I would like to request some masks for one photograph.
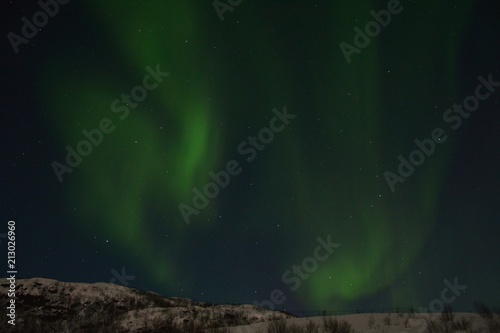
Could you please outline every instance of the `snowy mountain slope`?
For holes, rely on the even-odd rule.
[[[7,320],[2,320],[0,324],[1,331],[26,332],[121,332],[125,333],[140,332],[167,332],[173,326],[179,327],[186,332],[192,331],[196,327],[223,327],[249,324],[278,319],[291,318],[291,316],[280,312],[258,308],[252,305],[212,305],[181,298],[167,298],[151,292],[147,292],[108,283],[70,283],[41,278],[16,280],[16,327],[7,324]],[[7,297],[1,299],[1,317],[6,318]],[[0,293],[6,296],[9,283],[3,278],[0,287]]]

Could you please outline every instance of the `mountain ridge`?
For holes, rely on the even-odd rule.
[[[14,327],[4,319],[0,325],[2,329],[7,328],[11,331],[28,332],[119,332],[123,333],[142,332],[167,332],[179,329],[184,332],[213,328],[252,324],[271,320],[292,318],[292,315],[277,311],[273,311],[246,304],[240,305],[217,305],[176,297],[165,297],[153,292],[140,290],[110,283],[91,283],[65,282],[44,278],[16,279],[16,318]],[[9,299],[1,298],[2,318],[8,318],[6,311]],[[0,293],[7,295],[10,283],[5,279],[0,284]]]

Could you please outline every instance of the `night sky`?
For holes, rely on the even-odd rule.
[[[18,278],[42,277],[75,282],[112,282],[158,293],[216,303],[248,303],[268,301],[276,288],[286,295],[285,309],[290,311],[378,309],[400,306],[427,307],[446,288],[445,280],[468,286],[450,305],[455,309],[471,309],[473,299],[500,306],[500,193],[500,135],[500,3],[496,1],[254,1],[169,1],[66,1],[41,29],[22,42],[23,16],[33,23],[33,15],[43,9],[36,2],[2,1],[1,106],[2,111],[1,233],[6,233],[8,220],[16,220]],[[371,23],[367,37],[365,26],[378,15],[384,26]],[[1,258],[6,258],[6,240],[1,241]],[[68,151],[84,152],[67,160]],[[336,243],[335,247],[317,248],[327,242]],[[319,253],[322,260],[310,259]]]

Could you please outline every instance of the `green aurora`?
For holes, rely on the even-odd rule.
[[[101,233],[114,242],[116,252],[141,266],[157,284],[169,288],[180,279],[197,283],[193,276],[185,274],[182,249],[193,237],[209,234],[218,223],[214,217],[232,202],[247,200],[237,179],[187,226],[177,208],[180,203],[191,204],[193,189],[211,181],[207,173],[223,169],[228,160],[239,159],[244,173],[262,176],[262,206],[257,216],[264,216],[267,211],[280,211],[282,220],[291,225],[273,246],[282,249],[268,257],[278,280],[283,271],[310,253],[317,236],[331,234],[333,240],[343,245],[295,292],[297,297],[314,308],[341,307],[390,289],[393,305],[419,302],[416,281],[407,280],[405,290],[391,287],[409,268],[422,249],[435,222],[437,200],[455,137],[450,137],[442,151],[426,161],[420,170],[391,194],[382,172],[396,169],[398,154],[406,155],[414,149],[413,139],[428,137],[434,127],[443,126],[441,114],[429,106],[437,104],[444,108],[461,98],[456,86],[458,49],[468,21],[471,1],[459,1],[453,11],[435,1],[402,2],[403,11],[347,64],[338,44],[343,41],[352,44],[355,28],[371,20],[370,9],[382,9],[380,1],[326,2],[316,17],[302,17],[299,3],[286,3],[291,21],[286,26],[274,19],[272,11],[286,6],[243,2],[221,22],[208,4],[202,7],[197,1],[149,1],[138,2],[96,1],[83,5],[102,47],[95,58],[88,51],[69,48],[73,60],[46,58],[39,91],[58,128],[61,146],[73,146],[83,138],[81,130],[95,128],[102,118],[111,118],[116,128],[71,174],[66,174],[63,185],[68,193],[66,209],[78,211],[79,229],[86,234]],[[279,134],[253,164],[246,164],[236,152],[237,144],[267,124],[273,108],[284,107],[297,116],[290,128]],[[146,66],[157,66],[171,74],[122,120],[110,110],[110,103],[143,81]],[[158,230],[167,230],[174,235],[165,246],[154,237]],[[266,229],[264,220],[249,227],[257,236]],[[293,193],[294,204],[277,199],[283,193]],[[301,70],[296,69],[297,59],[306,59]],[[242,210],[242,214],[257,209],[257,203]],[[428,10],[442,15],[425,16]],[[407,44],[392,42],[403,39]]]

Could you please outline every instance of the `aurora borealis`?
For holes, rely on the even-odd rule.
[[[249,303],[266,300],[274,289],[282,290],[287,300],[284,307],[289,311],[355,309],[425,306],[440,294],[444,279],[455,279],[468,286],[467,293],[455,300],[454,307],[468,309],[476,299],[500,305],[497,283],[500,277],[499,208],[499,91],[493,91],[456,130],[443,120],[443,113],[473,93],[480,76],[500,82],[498,59],[500,6],[495,2],[400,1],[401,11],[347,62],[340,43],[355,45],[356,33],[375,17],[370,13],[388,9],[388,1],[243,1],[223,13],[223,21],[211,1],[140,1],[131,2],[105,1],[69,2],[16,54],[5,37],[2,103],[4,112],[3,221],[17,220],[19,257],[25,277],[42,276],[66,281],[107,282],[123,267],[133,276],[132,287],[214,303]],[[436,144],[434,153],[392,192],[383,172],[397,172],[399,155],[406,157],[438,127],[448,138]],[[210,175],[228,169],[229,161],[237,161],[241,170],[186,224],[178,205],[193,205],[194,190],[216,180]],[[328,237],[340,246],[293,290],[281,280],[283,273],[313,254],[318,237]],[[65,163],[68,146],[75,148],[106,118],[115,126],[60,182],[51,163]],[[31,18],[39,5],[3,4],[10,12],[7,30],[20,34],[23,16]],[[138,102],[134,96],[155,68],[168,74]],[[279,133],[271,127],[272,118],[284,110],[295,116]],[[262,146],[262,129],[270,127],[273,138]],[[252,155],[242,153],[242,143],[254,150]]]

